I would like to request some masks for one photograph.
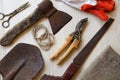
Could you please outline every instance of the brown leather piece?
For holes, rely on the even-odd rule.
[[[41,71],[44,65],[44,63],[40,50],[35,46],[27,44],[21,43],[17,45],[9,52],[8,53],[0,62],[0,73],[2,74],[3,78],[3,80],[33,80],[36,76],[38,73],[39,72]]]
[[[38,7],[41,8],[41,9],[44,13],[47,18],[49,19],[50,23],[53,33],[54,34],[55,34],[66,24],[72,19],[72,17],[66,13],[62,11],[57,10],[53,5],[51,1],[47,0],[45,0],[45,1],[39,4]]]

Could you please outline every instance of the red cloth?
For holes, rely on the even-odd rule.
[[[108,16],[104,13],[107,12],[112,12],[110,11],[114,10],[115,3],[114,0],[59,0],[57,1],[61,1],[70,6],[78,9],[82,11],[90,13],[95,15],[101,19],[103,20],[107,20],[108,18]]]
[[[108,18],[108,17],[105,13],[105,12],[109,12],[113,10],[114,10],[115,2],[112,0],[97,0],[97,5],[95,6],[88,4],[84,4],[81,8],[81,10],[86,12],[91,13],[97,16],[101,19],[103,20],[107,20]]]

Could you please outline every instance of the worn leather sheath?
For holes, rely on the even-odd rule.
[[[8,53],[0,62],[0,74],[2,74],[3,78],[3,80],[33,80],[36,76],[42,69],[44,65],[44,63],[40,50],[35,46],[28,44],[21,43],[17,45],[9,52]]]
[[[37,23],[41,18],[45,18],[45,17],[49,19],[50,23],[53,33],[54,34],[55,34],[66,24],[72,19],[72,17],[66,13],[58,10],[54,7],[53,6],[52,2],[49,0],[43,0],[33,12],[32,14],[28,15],[28,17],[27,17],[18,23],[10,30],[6,33],[0,41],[0,45],[4,46],[8,46],[9,45],[13,42],[16,37],[28,28],[32,26],[33,26],[33,24]]]

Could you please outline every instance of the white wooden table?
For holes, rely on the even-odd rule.
[[[102,25],[106,22],[101,20],[95,16],[78,10],[70,7],[62,3],[58,2],[54,1],[56,0],[51,0],[56,8],[69,14],[73,17],[71,21],[62,28],[55,36],[55,43],[49,51],[44,51],[40,49],[42,53],[43,59],[44,57],[45,64],[44,68],[39,77],[40,79],[41,75],[42,75],[46,73],[47,74],[58,76],[61,76],[67,68],[72,61],[73,59],[80,51],[89,41],[96,33],[102,26]],[[109,13],[107,13],[109,16],[115,19],[115,21],[110,28],[103,37],[93,51],[82,68],[81,71],[79,70],[72,80],[80,80],[80,77],[81,75],[84,71],[91,63],[106,47],[110,45],[116,52],[120,54],[120,43],[119,45],[120,39],[120,2],[119,0],[115,0],[116,4],[115,10],[113,12]],[[82,41],[80,47],[73,53],[72,54],[66,62],[65,60],[65,63],[61,65],[60,66],[56,64],[56,61],[51,61],[49,58],[52,53],[58,49],[65,40],[66,36],[67,36],[72,32],[73,32],[76,26],[76,25],[81,19],[86,18],[87,16],[89,21],[87,26],[83,33],[82,37]],[[6,29],[1,26],[1,21],[0,24],[0,37],[1,39],[3,35],[17,23],[23,19],[31,13],[37,6],[37,4],[41,2],[43,0],[0,0],[0,12],[7,13],[9,13],[21,5],[28,1],[30,2],[31,6],[27,9],[17,15],[13,18],[11,19],[10,23],[11,23],[10,27]],[[35,45],[39,47],[40,48],[37,44],[32,35],[32,28],[31,28],[27,30],[16,39],[12,45],[4,47],[2,46],[0,46],[0,61],[16,44],[21,43],[26,43]],[[50,32],[52,32],[50,26],[48,19],[45,19],[45,20],[39,23],[40,25],[41,23],[43,24],[47,27]]]

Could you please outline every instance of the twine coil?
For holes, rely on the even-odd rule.
[[[42,25],[38,25],[34,27],[32,31],[34,38],[39,46],[44,50],[49,50],[54,43],[55,40],[53,35],[50,33],[49,32],[45,26],[41,24]],[[39,33],[37,32],[41,30],[45,31],[38,37],[37,38],[38,34],[36,33]]]

